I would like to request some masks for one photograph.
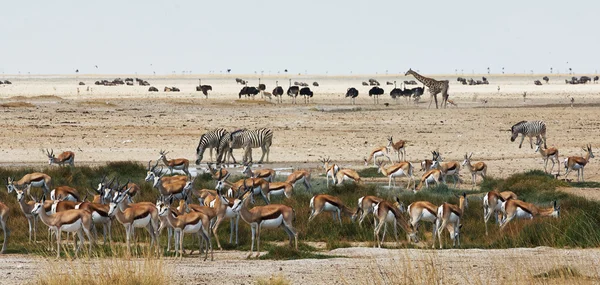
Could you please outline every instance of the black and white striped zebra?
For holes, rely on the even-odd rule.
[[[254,130],[248,130],[241,132],[242,147],[244,150],[244,155],[243,162],[245,163],[253,161],[252,156],[252,148],[256,148],[260,147],[262,150],[262,154],[261,158],[257,163],[262,163],[265,156],[266,155],[268,163],[269,159],[269,153],[270,147],[272,143],[273,133],[271,129],[265,128]],[[230,141],[230,147],[234,144]]]
[[[196,150],[196,155],[197,157],[196,162],[198,166],[203,158],[204,151],[208,148],[210,152],[210,159],[212,162],[212,157],[213,149],[217,149],[222,138],[228,135],[228,131],[222,128],[217,129],[213,130],[206,133],[201,136],[199,143]]]
[[[234,164],[237,163],[235,158],[233,155],[233,149],[239,149],[243,147],[242,134],[248,129],[240,129],[230,133],[222,138],[219,144],[217,155],[217,163],[223,163],[226,158],[228,163],[230,158],[232,159]]]
[[[514,142],[518,135],[522,133],[521,141],[518,148],[521,148],[525,136],[529,137],[531,147],[533,150],[532,137],[537,137],[538,144],[543,138],[544,148],[547,148],[546,143],[546,124],[542,121],[521,121],[511,127],[512,136],[511,137],[511,142]]]

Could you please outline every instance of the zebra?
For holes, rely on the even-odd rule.
[[[212,161],[213,148],[217,148],[219,145],[219,143],[223,137],[228,135],[228,133],[224,128],[219,128],[212,131],[207,132],[200,137],[200,140],[196,150],[196,165],[199,165],[202,159],[203,159],[203,155],[206,149],[209,148],[210,154],[210,160]]]
[[[233,149],[238,149],[242,148],[242,141],[241,137],[243,133],[248,129],[240,129],[226,135],[222,137],[217,150],[217,163],[222,163],[226,158],[229,163],[229,158],[233,159],[233,163],[236,164],[236,160],[233,155]],[[231,140],[234,143],[230,144]],[[225,157],[222,156],[225,155]]]
[[[518,135],[522,134],[521,141],[518,148],[521,148],[525,136],[529,137],[531,147],[533,150],[532,137],[537,137],[537,144],[543,139],[544,144],[544,148],[547,148],[546,143],[546,124],[542,121],[521,121],[511,127],[512,136],[511,137],[511,142],[514,142]]]
[[[261,158],[258,163],[262,163],[266,154],[268,163],[269,159],[269,150],[272,143],[273,133],[271,129],[265,128],[261,128],[256,130],[248,130],[241,132],[240,136],[242,148],[244,149],[244,154],[243,163],[252,162],[252,148],[256,148],[260,147],[262,150],[262,154]],[[230,149],[235,142],[230,140]]]

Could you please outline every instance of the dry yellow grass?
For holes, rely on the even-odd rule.
[[[0,107],[9,108],[24,108],[35,107],[35,105],[31,104],[32,103],[17,101],[19,102],[12,102],[4,103],[0,104]]]

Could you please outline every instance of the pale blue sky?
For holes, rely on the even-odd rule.
[[[0,70],[6,74],[27,73],[55,74],[73,73],[76,68],[82,73],[118,73],[165,74],[176,70],[179,75],[184,70],[196,73],[233,69],[233,73],[276,72],[287,68],[293,73],[325,74],[355,74],[404,72],[410,67],[426,73],[454,73],[454,69],[484,73],[489,65],[494,73],[505,67],[507,73],[533,70],[537,73],[548,72],[551,66],[563,72],[570,66],[576,73],[594,73],[600,66],[597,53],[600,49],[597,15],[600,5],[598,1],[450,1],[276,1],[80,1],[3,1],[0,10]]]

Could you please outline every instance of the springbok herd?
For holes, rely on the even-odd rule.
[[[213,255],[211,236],[214,235],[218,248],[222,249],[218,235],[219,226],[227,218],[230,222],[230,243],[238,243],[238,223],[240,218],[251,226],[252,243],[249,255],[254,254],[254,243],[258,255],[260,251],[260,235],[263,228],[283,228],[289,237],[290,246],[298,247],[298,233],[294,227],[295,211],[287,205],[270,203],[272,195],[291,198],[296,184],[302,183],[307,191],[311,189],[311,173],[306,170],[295,170],[282,182],[275,182],[276,172],[271,169],[252,169],[251,159],[243,164],[242,173],[247,177],[234,182],[229,181],[230,172],[225,168],[208,163],[208,171],[216,183],[216,189],[194,189],[194,179],[188,170],[189,159],[166,159],[167,152],[161,150],[155,164],[148,162],[145,180],[158,190],[160,197],[156,202],[133,202],[141,187],[129,181],[123,184],[103,177],[94,188],[95,194],[91,202],[81,197],[77,189],[67,186],[52,187],[52,177],[43,173],[29,173],[18,180],[9,177],[7,181],[8,193],[15,192],[18,203],[29,225],[29,241],[37,241],[37,220],[48,226],[49,242],[47,247],[52,248],[52,235],[56,238],[56,253],[60,258],[61,232],[73,233],[76,257],[87,236],[90,252],[97,237],[96,225],[102,225],[104,242],[112,243],[111,228],[114,218],[124,226],[128,255],[135,228],[145,228],[151,237],[150,247],[159,252],[159,236],[163,229],[167,229],[167,251],[171,251],[171,240],[173,236],[175,255],[183,256],[183,238],[186,233],[196,234],[200,241],[200,252],[204,251],[204,260]],[[464,192],[456,205],[446,203],[435,205],[427,201],[416,201],[406,207],[398,198],[391,202],[375,196],[365,196],[358,199],[356,208],[348,207],[337,197],[324,194],[315,195],[310,201],[309,224],[320,212],[331,212],[334,219],[342,223],[342,214],[361,224],[370,213],[374,216],[374,236],[379,247],[385,238],[387,223],[393,223],[395,235],[398,224],[406,233],[409,241],[418,242],[418,226],[421,221],[433,223],[433,248],[437,236],[440,248],[444,248],[441,237],[444,229],[448,231],[454,246],[460,246],[461,217],[469,202]],[[444,162],[438,150],[432,152],[432,159],[419,162],[424,173],[416,186],[413,163],[405,161],[407,143],[401,140],[395,141],[389,136],[387,145],[376,148],[364,160],[365,165],[373,164],[378,167],[378,172],[389,178],[388,187],[396,186],[396,177],[403,176],[408,178],[407,189],[417,192],[433,183],[445,183],[448,176],[452,176],[455,186],[460,180],[459,173],[461,166],[469,169],[474,187],[477,175],[486,178],[487,165],[483,162],[471,163],[472,154],[465,154],[462,164],[455,161]],[[539,208],[533,204],[520,201],[515,193],[492,191],[483,196],[484,224],[488,235],[487,222],[493,215],[502,230],[513,218],[558,217],[561,210],[556,201],[551,208]],[[559,163],[557,148],[546,148],[545,123],[538,121],[517,123],[512,128],[512,142],[522,133],[521,145],[527,135],[533,150],[532,137],[537,137],[537,148],[547,167],[547,162]],[[361,176],[354,170],[339,167],[326,157],[320,160],[325,171],[326,181],[337,185],[347,180],[362,183]],[[583,180],[583,167],[594,157],[591,145],[586,145],[586,157],[573,156],[564,159],[565,177],[572,170],[578,170],[578,180]],[[75,153],[67,151],[55,156],[53,150],[44,150],[50,164],[74,166]],[[2,253],[6,248],[9,230],[6,225],[9,211],[6,205],[0,202],[0,220],[4,234]],[[43,197],[35,197],[29,193],[32,187],[43,188]],[[185,175],[166,176],[161,161],[173,175],[174,170],[183,171]],[[266,205],[252,207],[255,196],[260,196]],[[246,143],[246,153],[251,148],[262,147],[264,157],[264,145]],[[206,147],[200,147],[206,139],[197,148],[198,164]],[[267,138],[272,138],[272,131],[263,131]],[[396,152],[397,163],[393,163],[392,152]],[[383,226],[383,236],[378,236]],[[385,159],[392,165],[386,166]]]

